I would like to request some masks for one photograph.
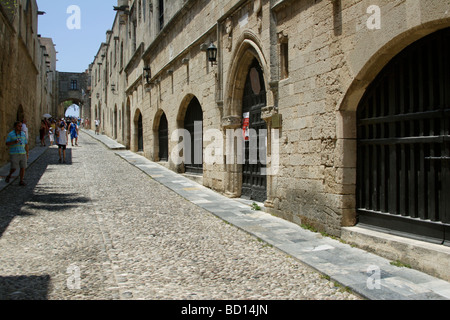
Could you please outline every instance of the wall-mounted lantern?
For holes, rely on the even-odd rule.
[[[217,51],[218,51],[216,46],[212,43],[211,44],[207,49],[208,61],[211,62],[211,65],[217,65]]]
[[[146,83],[149,84],[151,83],[150,78],[151,80],[151,68],[148,66],[147,66],[143,68],[143,74],[146,80]]]

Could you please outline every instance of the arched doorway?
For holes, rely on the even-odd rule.
[[[162,113],[159,124],[158,132],[159,154],[159,160],[162,161],[168,161],[169,156],[168,133],[169,135],[168,128],[168,122],[165,113]]]
[[[118,114],[117,105],[115,105],[113,119],[113,135],[114,139],[117,139],[118,137]]]
[[[200,104],[197,98],[193,97],[187,108],[186,113],[184,119],[184,129],[189,133],[190,141],[190,147],[188,142],[185,145],[184,152],[186,152],[185,157],[185,173],[202,174],[203,172],[203,131],[202,127],[203,119],[203,112]]]
[[[124,105],[122,102],[122,106],[121,110],[120,115],[121,120],[118,121],[121,123],[121,142],[124,143],[125,143],[125,110]]]
[[[358,152],[357,159],[357,210],[359,222],[370,227],[380,228],[395,233],[438,243],[450,242],[450,64],[449,58],[450,53],[450,28],[433,33],[409,46],[388,63],[368,88],[357,109]]]
[[[136,122],[137,130],[137,151],[140,152],[144,151],[143,129],[143,122],[142,113],[138,111],[137,124]]]
[[[131,105],[129,97],[127,100],[126,109],[124,120],[124,136],[125,134],[124,140],[127,148],[130,149],[131,147],[131,118]]]
[[[265,201],[267,197],[267,183],[265,167],[267,127],[266,123],[261,117],[261,109],[266,106],[266,91],[264,82],[263,71],[257,59],[255,58],[249,68],[245,84],[242,107],[243,119],[243,124],[245,139],[245,163],[243,164],[242,181],[242,197],[261,202]]]

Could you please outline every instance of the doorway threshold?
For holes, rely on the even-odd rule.
[[[187,178],[196,182],[202,185],[203,185],[203,176],[202,174],[188,173],[183,173],[182,175]]]
[[[413,268],[445,280],[450,282],[450,247],[388,233],[359,225],[352,227],[343,227],[341,230],[341,239],[347,243],[362,249],[376,254],[392,261],[399,261],[405,264],[409,265]]]

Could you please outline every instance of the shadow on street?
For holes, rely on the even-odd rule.
[[[18,276],[0,277],[0,300],[47,300],[48,293],[50,282],[50,275],[45,275],[43,276]]]
[[[0,238],[1,238],[13,219],[18,216],[32,216],[41,210],[45,210],[53,212],[63,211],[69,209],[79,206],[79,204],[88,202],[89,198],[81,197],[75,193],[62,193],[55,180],[55,186],[47,187],[39,186],[38,184],[43,175],[50,170],[58,170],[58,166],[66,166],[72,164],[72,153],[71,149],[66,149],[66,163],[59,163],[58,149],[54,148],[49,148],[45,154],[27,169],[25,176],[26,187],[22,187],[18,185],[18,178],[14,181],[0,193]],[[69,174],[66,179],[73,179]],[[48,168],[50,164],[53,168]]]
[[[17,178],[8,186],[0,192],[0,238],[2,238],[5,232],[13,220],[17,217],[31,217],[39,215],[41,211],[51,212],[56,213],[76,207],[83,203],[86,203],[90,200],[75,193],[67,193],[67,187],[63,192],[57,182],[62,180],[59,178],[52,186],[38,184],[44,174],[72,164],[72,149],[66,149],[66,163],[59,163],[58,148],[49,148],[38,160],[28,167],[25,177],[26,187],[21,187]],[[33,276],[23,275],[21,276],[0,276],[0,300],[47,300],[50,281],[50,275]],[[69,173],[67,179],[74,179]]]

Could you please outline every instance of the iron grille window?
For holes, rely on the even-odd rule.
[[[360,222],[404,232],[442,240],[447,227],[447,236],[450,240],[450,201],[448,196],[450,188],[450,66],[448,58],[450,54],[450,28],[420,40],[404,50],[387,65],[369,87],[358,108],[358,160],[357,203]]]

